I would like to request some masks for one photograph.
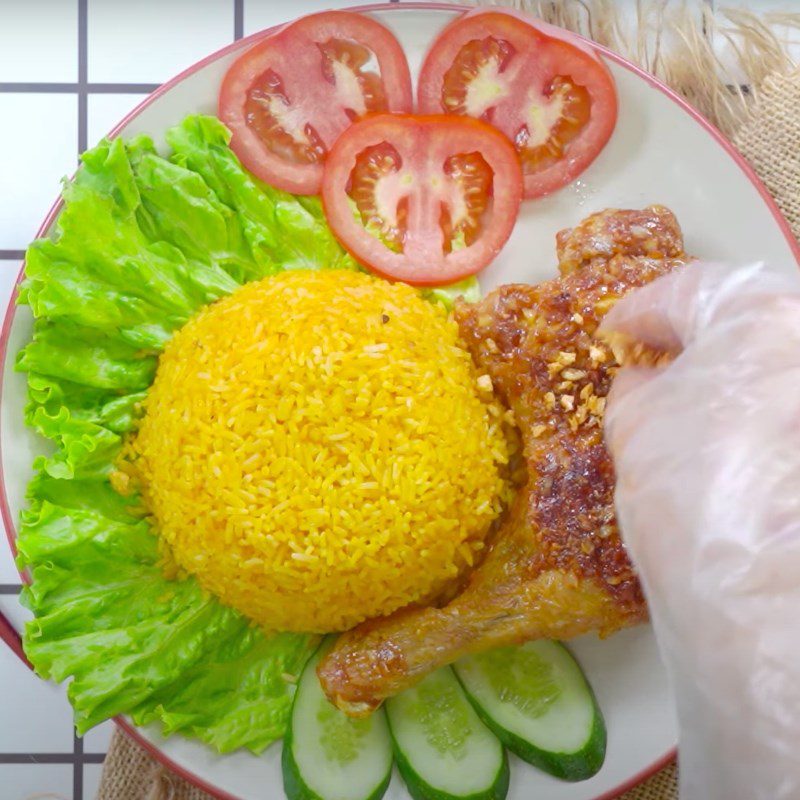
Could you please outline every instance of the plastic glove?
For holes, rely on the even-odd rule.
[[[640,573],[662,655],[670,675],[678,705],[681,800],[798,800],[800,796],[800,274],[776,274],[759,265],[736,269],[727,265],[695,263],[626,297],[607,316],[602,330],[623,333],[639,341],[679,355],[665,368],[625,367],[614,382],[605,415],[606,439],[617,470],[616,506],[622,536]]]

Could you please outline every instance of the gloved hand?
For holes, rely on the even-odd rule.
[[[616,506],[621,532],[643,582],[657,639],[676,694],[680,732],[679,756],[681,800],[798,800],[800,796],[800,274],[770,272],[759,265],[733,269],[727,265],[695,263],[628,296],[609,313],[602,327],[677,355],[668,367],[626,367],[619,373],[607,402],[605,436],[617,470]]]

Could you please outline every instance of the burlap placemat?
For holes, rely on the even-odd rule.
[[[664,0],[637,3],[637,17],[633,29],[620,18],[613,0],[517,0],[516,4],[549,21],[580,32],[622,53],[662,79],[729,135],[768,187],[796,235],[800,239],[800,73],[789,57],[785,43],[773,34],[774,25],[800,30],[800,14],[755,14],[733,10],[716,16]],[[208,795],[161,767],[147,752],[118,730],[115,734],[105,764],[97,800],[213,800]],[[678,800],[677,771],[674,763],[623,796],[620,800]],[[732,44],[732,58],[721,64],[710,44],[713,35],[726,37]],[[669,31],[669,42],[665,41],[664,31]]]
[[[214,800],[210,795],[200,790],[166,770],[150,757],[147,752],[118,729],[113,738],[105,763],[102,781],[96,800]],[[675,765],[671,764],[649,780],[622,796],[619,800],[677,800],[677,773]],[[259,800],[282,800],[282,793],[271,795],[262,792]]]
[[[767,77],[761,86],[754,113],[741,126],[734,136],[733,142],[750,163],[774,198],[791,227],[796,237],[800,240],[800,70],[794,70],[788,74],[775,74]]]
[[[163,768],[149,756],[147,752],[119,730],[114,737],[106,759],[102,782],[96,800],[214,800],[211,796],[188,783]],[[675,764],[671,764],[647,781],[622,796],[619,800],[677,800],[677,772]],[[264,796],[265,800],[280,800],[279,797]]]

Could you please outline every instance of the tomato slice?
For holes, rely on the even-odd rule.
[[[598,156],[613,132],[617,116],[617,99],[613,76],[595,51],[583,41],[545,23],[531,22],[518,13],[492,10],[476,10],[456,19],[437,37],[426,56],[420,74],[418,93],[420,112],[475,116],[488,122],[506,134],[515,144],[523,169],[525,197],[537,197],[551,192],[574,180]]]
[[[418,116],[381,114],[369,117],[350,126],[336,142],[325,165],[321,199],[332,230],[354,257],[384,277],[422,286],[452,283],[477,272],[491,262],[509,237],[516,220],[522,196],[522,174],[513,145],[504,135],[482,121],[457,116]]]
[[[389,30],[371,18],[356,13],[333,11],[304,16],[255,44],[232,64],[223,80],[219,97],[219,117],[232,131],[231,146],[245,166],[260,179],[276,187],[298,194],[318,194],[325,160],[339,134],[354,120],[375,112],[410,112],[413,100],[409,68],[401,46]]]

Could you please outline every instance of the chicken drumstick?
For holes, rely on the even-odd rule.
[[[442,608],[405,608],[386,618],[368,621],[342,636],[317,670],[327,697],[352,716],[368,714],[385,699],[402,691],[435,669],[468,654],[538,638],[567,639],[595,629],[603,636],[646,619],[646,605],[617,529],[613,501],[615,474],[603,441],[602,420],[605,399],[617,366],[609,349],[593,336],[603,316],[620,296],[685,263],[681,233],[674,215],[664,207],[652,206],[640,211],[608,210],[592,215],[576,227],[557,234],[560,277],[539,285],[503,285],[476,305],[459,304],[455,313],[462,335],[476,362],[512,410],[522,436],[527,477],[483,562],[473,571],[463,592]]]

